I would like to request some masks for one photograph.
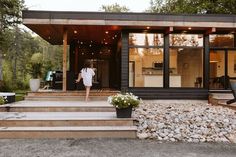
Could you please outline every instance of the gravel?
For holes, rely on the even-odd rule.
[[[231,109],[226,108],[219,106],[213,106],[204,101],[144,101],[135,111],[132,116],[137,120],[138,131],[137,136],[141,139],[155,139],[161,141],[169,141],[174,142],[179,141],[196,142],[229,142],[236,143],[236,111]]]

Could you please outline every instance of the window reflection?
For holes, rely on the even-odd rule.
[[[234,47],[234,36],[233,34],[219,35],[213,34],[211,35],[210,36],[210,47]]]
[[[170,79],[170,87],[189,87],[202,88],[203,86],[203,49],[201,48],[171,48],[170,51],[170,55],[169,59],[170,59],[169,65]]]
[[[171,34],[170,37],[170,46],[184,46],[199,47],[203,47],[203,35],[199,34],[198,35],[194,34]]]
[[[146,46],[163,46],[163,41],[164,43],[163,36],[162,34],[146,33],[130,33],[129,36],[129,45],[131,46],[135,45]]]

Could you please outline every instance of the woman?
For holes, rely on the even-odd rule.
[[[85,87],[86,91],[86,94],[85,101],[89,101],[88,100],[90,89],[92,85],[92,78],[95,74],[92,68],[91,67],[90,61],[85,61],[84,67],[81,71],[78,76],[78,79],[75,81],[78,83],[82,77],[83,81],[83,83]]]

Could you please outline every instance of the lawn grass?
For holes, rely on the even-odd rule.
[[[20,101],[24,100],[24,96],[26,95],[28,90],[18,90],[14,91],[16,95],[15,96],[15,101]]]

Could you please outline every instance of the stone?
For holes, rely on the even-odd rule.
[[[167,141],[178,141],[201,142],[224,142],[229,141],[225,136],[229,134],[232,142],[234,138],[231,136],[235,134],[236,126],[236,112],[232,110],[217,106],[212,106],[204,102],[199,101],[197,102],[188,101],[190,102],[178,101],[167,101],[167,103],[163,103],[162,101],[149,101],[148,103],[144,103],[137,108],[134,112],[133,117],[137,120],[136,124],[138,129],[138,136],[141,136],[141,138],[153,138],[158,140]]]
[[[139,139],[144,139],[148,138],[149,135],[146,133],[141,133],[137,135]]]

